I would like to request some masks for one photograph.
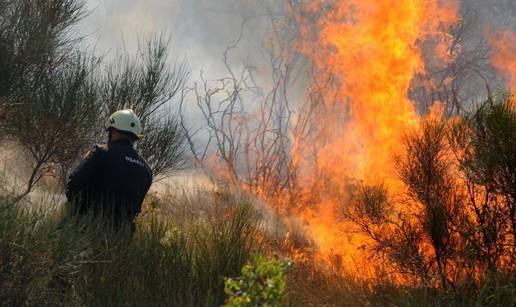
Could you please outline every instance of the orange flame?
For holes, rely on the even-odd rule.
[[[512,90],[516,90],[516,33],[508,31],[505,31],[488,36],[492,47],[491,57],[491,62],[494,67],[507,81],[509,86]]]
[[[407,130],[417,128],[419,119],[412,101],[407,96],[414,74],[423,72],[425,68],[418,43],[430,36],[436,37],[447,36],[440,31],[457,20],[457,3],[444,5],[438,0],[342,0],[334,4],[333,11],[324,15],[318,25],[319,31],[316,42],[306,43],[302,48],[321,72],[335,76],[338,81],[337,90],[326,98],[349,105],[349,120],[339,129],[332,131],[329,140],[319,152],[316,164],[332,188],[345,194],[348,177],[369,184],[384,183],[390,190],[399,191],[400,185],[393,172],[393,160],[399,150],[402,137]],[[335,198],[326,198],[302,213],[321,252],[326,255],[337,254],[350,261],[355,257],[356,243],[350,246],[348,238],[342,235],[346,225],[340,222],[336,210],[344,200],[339,196]],[[322,11],[324,1],[320,1],[313,7],[314,11]],[[315,36],[307,25],[303,32]],[[443,45],[448,40],[442,39]]]

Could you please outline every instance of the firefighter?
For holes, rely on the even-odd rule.
[[[71,174],[68,181],[66,195],[72,207],[72,211],[79,215],[93,214],[93,216],[101,215],[111,221],[117,229],[125,222],[129,222],[134,231],[133,220],[141,210],[142,202],[152,183],[152,173],[146,162],[137,152],[134,148],[135,142],[141,138],[141,127],[140,120],[132,110],[128,109],[115,112],[109,118],[106,125],[106,129],[109,135],[108,144],[96,145],[92,150],[88,151],[79,165]]]

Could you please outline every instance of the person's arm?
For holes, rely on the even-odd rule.
[[[70,175],[67,185],[66,194],[68,201],[72,202],[74,197],[78,192],[85,191],[90,186],[97,176],[100,168],[100,164],[102,157],[102,149],[96,146],[86,154],[83,159]]]
[[[152,172],[148,166],[146,166],[148,172],[149,178],[148,176],[147,182],[144,189],[144,192],[140,200],[139,201],[135,214],[138,215],[141,211],[142,206],[145,198],[152,184],[153,180],[153,176]]]

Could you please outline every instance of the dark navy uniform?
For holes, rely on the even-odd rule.
[[[128,140],[119,140],[110,142],[106,145],[98,145],[86,155],[79,165],[69,177],[66,195],[75,212],[81,215],[92,212],[96,215],[101,213],[118,224],[122,221],[132,221],[140,211],[144,198],[152,183],[152,173],[146,162],[141,158]]]

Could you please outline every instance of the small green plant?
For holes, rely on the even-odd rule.
[[[288,260],[267,260],[264,256],[258,255],[253,257],[251,261],[242,268],[242,276],[238,278],[227,278],[225,284],[225,291],[228,296],[227,302],[225,306],[241,307],[250,306],[280,306],[282,300],[284,295],[286,283],[286,275],[287,269],[293,264]]]

